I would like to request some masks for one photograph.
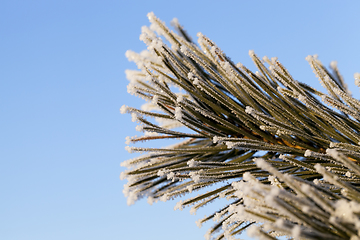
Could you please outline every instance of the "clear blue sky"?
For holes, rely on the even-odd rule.
[[[152,239],[163,240],[202,239],[207,228],[198,229],[194,221],[215,209],[201,211],[195,216],[189,214],[189,210],[173,211],[174,202],[160,203],[150,206],[143,200],[128,208],[122,192],[123,181],[119,180],[120,172],[125,170],[118,165],[132,156],[125,151],[125,137],[137,134],[130,116],[120,114],[119,109],[123,104],[139,107],[142,101],[126,93],[127,82],[124,70],[137,68],[134,64],[128,62],[124,55],[127,49],[138,51],[145,49],[145,45],[138,40],[141,26],[148,25],[146,14],[151,11],[168,24],[173,17],[177,17],[193,37],[200,31],[212,39],[236,62],[241,62],[254,70],[247,51],[251,48],[260,56],[278,57],[295,78],[319,88],[319,84],[304,58],[310,54],[319,54],[319,59],[326,65],[335,60],[353,92],[359,96],[359,91],[354,85],[353,74],[360,71],[360,60],[359,1],[238,1],[99,1],[3,0],[0,4],[0,234],[0,239],[8,240],[107,239],[128,239],[133,240]]]

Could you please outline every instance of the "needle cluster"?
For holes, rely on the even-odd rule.
[[[146,152],[139,157],[121,163],[129,169],[120,175],[128,180],[123,190],[130,204],[143,197],[147,197],[149,203],[173,199],[206,188],[211,189],[192,198],[180,200],[174,208],[179,209],[190,206],[193,214],[198,209],[220,198],[226,198],[229,202],[223,208],[198,221],[198,226],[212,219],[218,222],[207,232],[206,239],[234,239],[247,228],[250,235],[262,239],[274,239],[284,235],[299,239],[360,239],[360,101],[352,97],[335,63],[331,63],[331,71],[326,68],[315,55],[306,58],[315,74],[327,91],[323,93],[293,78],[286,68],[275,58],[260,58],[251,50],[249,54],[258,70],[253,72],[240,63],[236,64],[212,41],[199,32],[196,45],[176,19],[171,22],[177,33],[172,31],[152,13],[148,13],[151,27],[143,27],[140,39],[147,44],[147,49],[139,54],[129,51],[125,55],[137,64],[139,71],[129,70],[125,73],[130,81],[127,92],[145,99],[147,103],[140,109],[125,106],[121,107],[121,113],[131,113],[133,121],[140,123],[136,130],[143,132],[143,136],[127,137],[128,143],[161,139],[182,139],[177,144],[163,148],[125,147],[129,152]],[[360,85],[358,72],[355,76],[355,84]]]

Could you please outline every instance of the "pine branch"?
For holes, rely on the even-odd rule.
[[[258,70],[254,73],[240,63],[234,64],[215,43],[202,34],[198,34],[197,46],[175,18],[172,23],[179,35],[170,30],[152,13],[148,13],[151,27],[143,27],[140,39],[147,44],[148,50],[139,54],[129,51],[125,55],[137,64],[139,71],[127,71],[127,76],[130,81],[127,92],[143,98],[148,102],[140,109],[123,106],[120,112],[132,114],[132,119],[140,124],[136,129],[145,135],[126,139],[128,143],[175,138],[186,139],[175,145],[163,148],[126,147],[128,151],[145,152],[149,154],[121,163],[130,169],[120,175],[128,180],[123,190],[130,204],[143,197],[147,197],[149,202],[165,201],[210,187],[209,192],[201,192],[198,196],[177,202],[175,209],[192,206],[191,213],[220,198],[226,198],[229,203],[222,209],[198,221],[198,225],[213,219],[219,222],[205,235],[209,239],[233,239],[248,227],[250,235],[263,239],[273,239],[285,235],[296,238],[311,239],[360,239],[360,101],[352,97],[335,63],[331,63],[332,73],[313,55],[306,58],[314,72],[329,94],[323,93],[295,80],[284,66],[275,58],[260,58],[251,50],[249,54]],[[360,73],[355,75],[355,84],[359,86]],[[177,127],[182,127],[180,131],[171,130]],[[164,41],[171,43],[170,48]]]

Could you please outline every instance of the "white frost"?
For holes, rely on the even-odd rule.
[[[167,174],[167,178],[168,180],[172,180],[175,179],[175,173],[173,172],[171,172]]]
[[[303,102],[304,104],[306,101],[306,97],[302,95],[299,95],[298,97],[299,101]]]
[[[305,151],[304,156],[307,157],[311,157],[312,155],[312,151],[308,149],[308,150]]]
[[[143,130],[143,126],[141,125],[137,125],[135,128],[136,131],[142,132]]]
[[[250,106],[246,106],[245,112],[248,114],[252,114],[255,110],[251,107]]]
[[[125,143],[127,145],[131,143],[131,137],[128,136],[124,139],[126,140]]]
[[[174,210],[180,209],[178,210],[183,210],[183,206],[182,205],[183,201],[181,200],[178,202],[177,203],[174,208]]]
[[[195,222],[198,227],[201,228],[202,226],[202,222],[200,218],[199,220],[198,220]]]
[[[354,75],[355,81],[355,85],[359,87],[360,87],[360,73],[355,73]]]
[[[299,239],[301,235],[301,227],[298,225],[296,225],[292,230],[292,237],[296,238],[294,239]]]
[[[152,22],[155,18],[156,20],[156,17],[154,13],[153,12],[149,12],[147,15],[148,19]]]
[[[127,92],[132,95],[134,95],[136,93],[135,84],[133,83],[129,83],[127,86]]]
[[[313,58],[311,55],[310,55],[309,55],[304,59],[309,62],[314,59]]]
[[[330,66],[332,69],[336,69],[337,67],[337,61],[332,61],[330,62]]]
[[[176,107],[175,110],[175,118],[178,120],[182,120],[182,111],[180,107]]]
[[[184,99],[183,95],[178,95],[177,98],[176,102],[177,101],[179,103],[183,101]]]
[[[150,195],[147,199],[147,203],[150,205],[152,205],[155,201],[153,197],[151,196]]]
[[[184,45],[183,44],[180,48],[180,51],[186,55],[188,55],[190,52],[190,50]]]
[[[355,73],[354,76],[355,79],[360,80],[360,73]]]
[[[157,173],[157,175],[161,177],[165,175],[166,173],[167,175],[168,170],[166,170],[160,169]]]
[[[193,159],[191,159],[191,160],[187,162],[187,165],[190,167],[196,167],[198,165],[197,161],[196,161]]]
[[[191,178],[195,183],[199,183],[200,181],[200,177],[199,172],[201,171],[197,172],[190,172],[189,174]]]
[[[124,171],[120,173],[120,180],[122,180],[126,179],[127,173],[127,171]]]
[[[137,122],[138,121],[138,117],[136,113],[132,113],[131,115],[132,119],[132,122]]]
[[[133,151],[133,147],[127,146],[125,146],[125,150],[129,152],[130,153],[134,152]]]
[[[120,109],[120,113],[123,114],[125,114],[127,112],[128,108],[126,105],[123,105]]]
[[[178,19],[177,18],[173,18],[170,22],[170,25],[174,27],[176,27],[180,25]]]
[[[190,214],[192,215],[196,215],[196,213],[197,209],[194,207],[193,206],[190,210]]]
[[[355,80],[355,85],[359,87],[360,87],[360,80],[358,79]]]
[[[214,214],[216,215],[213,217],[213,221],[218,222],[219,222],[222,216],[223,215],[218,212]]]
[[[247,232],[248,236],[254,238],[258,237],[258,231],[259,231],[257,227],[255,225],[251,225],[247,230]]]
[[[352,178],[352,173],[348,171],[347,171],[345,175],[345,176],[350,178],[351,176]]]
[[[313,182],[315,185],[319,185],[320,183],[318,179],[314,179]]]
[[[158,95],[154,95],[152,99],[152,104],[157,105],[159,98],[159,96]]]
[[[338,159],[339,157],[339,152],[337,150],[333,149],[326,149],[326,153],[335,159]],[[331,148],[331,143],[330,146]]]

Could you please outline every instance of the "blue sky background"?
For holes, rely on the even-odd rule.
[[[355,96],[359,97],[359,91],[354,84],[353,73],[360,72],[359,55],[360,32],[359,27],[359,15],[360,3],[356,1],[197,1],[117,1],[101,0],[35,1],[3,0],[0,4],[0,233],[0,239],[8,240],[107,239],[154,240],[203,239],[207,226],[199,230],[195,224],[196,220],[220,206],[209,207],[201,211],[195,216],[189,214],[189,209],[173,211],[175,202],[159,203],[149,206],[144,199],[129,208],[122,193],[123,181],[119,180],[120,172],[124,170],[119,163],[133,157],[124,150],[126,136],[136,135],[135,126],[129,115],[121,115],[118,110],[123,104],[139,107],[142,101],[126,93],[127,81],[123,72],[127,69],[136,69],[135,64],[128,62],[124,55],[126,50],[141,51],[147,47],[139,41],[140,27],[149,24],[146,15],[150,10],[169,25],[171,18],[176,17],[194,39],[199,31],[211,38],[236,62],[241,62],[250,68],[254,69],[247,51],[252,49],[260,56],[277,56],[295,78],[320,89],[321,87],[304,58],[310,54],[319,54],[319,58],[327,67],[332,60],[337,60],[339,68]]]

